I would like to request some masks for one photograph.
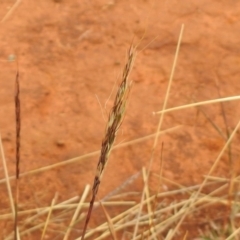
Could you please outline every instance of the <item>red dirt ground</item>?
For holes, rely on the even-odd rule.
[[[181,25],[185,25],[184,33],[169,101],[166,106],[170,107],[219,97],[217,82],[222,97],[238,95],[240,91],[239,71],[240,61],[240,2],[231,0],[227,1],[180,1],[134,0],[130,1],[104,0],[88,1],[68,0],[45,0],[37,1],[23,0],[11,11],[14,1],[1,0],[0,5],[0,91],[0,129],[10,174],[14,176],[15,166],[15,126],[14,103],[14,86],[17,64],[13,59],[18,59],[21,87],[22,120],[21,173],[57,163],[98,150],[103,136],[106,117],[112,105],[114,95],[108,100],[115,83],[119,78],[126,57],[126,53],[133,40],[138,46],[138,52],[131,76],[134,83],[126,116],[118,138],[117,142],[133,140],[155,132],[159,118],[151,113],[162,109]],[[162,130],[181,125],[181,127],[160,137],[156,160],[152,170],[158,173],[161,144],[164,141],[164,176],[181,184],[190,185],[199,183],[210,168],[225,142],[221,136],[199,110],[194,109],[178,111],[165,115]],[[97,155],[50,170],[22,177],[20,188],[20,201],[24,208],[49,205],[55,193],[59,192],[59,201],[63,201],[81,193],[87,183],[92,183],[98,159]],[[154,138],[113,151],[99,191],[99,198],[102,198],[122,184],[125,180],[148,165]],[[220,103],[201,107],[215,124],[225,133],[226,129]],[[232,131],[238,122],[240,114],[239,101],[224,103],[228,128]],[[215,174],[228,177],[229,161],[226,153],[223,158]],[[10,207],[5,184],[1,184],[0,188],[5,197],[1,199],[1,210]],[[240,139],[239,131],[234,140],[232,154],[233,162],[237,161],[239,156],[237,145]],[[4,179],[4,173],[1,167],[0,178]],[[236,173],[240,167],[237,162],[235,167]],[[140,184],[135,190],[141,190]]]

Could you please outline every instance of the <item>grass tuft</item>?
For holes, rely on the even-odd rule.
[[[168,88],[163,108],[160,112],[161,116],[156,133],[151,135],[130,141],[114,146],[115,139],[124,118],[127,102],[132,84],[128,79],[135,56],[135,49],[131,47],[128,53],[128,58],[123,70],[122,79],[118,89],[112,109],[109,115],[102,144],[101,150],[59,163],[20,174],[20,144],[21,122],[19,75],[17,71],[16,80],[15,105],[16,121],[16,175],[9,177],[8,171],[1,140],[0,141],[0,149],[5,175],[5,179],[0,180],[0,184],[6,182],[10,204],[10,208],[0,213],[0,220],[8,221],[14,219],[14,229],[4,240],[30,239],[26,237],[39,236],[43,239],[53,236],[57,239],[70,239],[81,240],[85,239],[106,240],[110,238],[117,240],[121,233],[121,239],[139,240],[144,239],[155,240],[190,239],[199,230],[199,235],[194,240],[214,239],[240,240],[240,230],[239,226],[240,206],[239,196],[240,184],[240,175],[232,170],[232,164],[230,164],[230,176],[224,177],[214,176],[213,173],[223,156],[224,152],[229,151],[229,159],[231,159],[230,145],[239,130],[240,120],[232,132],[227,129],[227,122],[223,105],[222,110],[226,130],[225,134],[199,106],[237,100],[240,96],[224,98],[219,94],[219,99],[201,102],[197,102],[175,108],[167,109],[167,102],[177,57],[176,53]],[[162,143],[160,170],[157,174],[151,171],[151,163],[159,135],[176,130],[180,127],[176,127],[160,132],[163,119],[163,115],[168,112],[186,109],[192,107],[197,107],[211,124],[219,135],[225,139],[225,144],[200,184],[192,186],[184,186],[165,177],[163,170],[163,143]],[[92,193],[90,203],[87,199],[91,187],[87,185],[81,196],[77,196],[58,203],[56,195],[49,206],[31,209],[18,209],[19,178],[69,164],[91,156],[95,156],[100,154],[92,189]],[[102,177],[112,150],[135,144],[151,138],[155,139],[149,168],[142,167],[142,172],[136,173],[117,188],[99,201],[96,200]],[[104,213],[106,220],[92,229],[87,230],[93,208]],[[129,192],[124,189],[139,179],[141,175],[143,187],[142,192]],[[13,199],[10,180],[16,178],[16,192],[15,203]],[[109,205],[119,212],[114,215],[108,210]],[[157,183],[158,187],[150,185],[152,179]],[[84,225],[83,229],[77,227],[79,222]],[[181,38],[179,38],[178,50]]]

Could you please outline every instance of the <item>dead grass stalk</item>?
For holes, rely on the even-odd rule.
[[[84,240],[84,238],[90,218],[93,207],[98,191],[102,176],[108,160],[111,151],[118,131],[122,123],[124,116],[126,108],[127,99],[129,95],[130,89],[131,84],[128,79],[130,72],[132,68],[133,60],[134,62],[135,51],[133,47],[131,47],[128,53],[128,59],[123,71],[122,80],[117,93],[112,109],[109,116],[105,132],[105,136],[102,142],[100,157],[98,162],[97,169],[92,189],[92,199],[91,199],[82,235],[82,240]]]

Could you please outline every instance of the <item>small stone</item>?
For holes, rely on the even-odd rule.
[[[60,147],[64,147],[65,146],[65,142],[62,140],[58,140],[56,143],[57,146]]]
[[[10,54],[8,57],[8,61],[11,62],[15,61],[16,58],[14,54]]]

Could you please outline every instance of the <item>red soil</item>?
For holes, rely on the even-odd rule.
[[[239,71],[240,31],[240,2],[234,1],[190,1],[158,1],[154,0],[110,1],[44,0],[38,1],[22,0],[18,6],[4,19],[14,2],[0,1],[0,42],[0,129],[10,174],[14,176],[15,166],[15,139],[14,86],[17,64],[14,58],[18,61],[20,75],[22,112],[21,173],[57,163],[95,151],[100,148],[108,113],[112,105],[116,87],[112,96],[108,100],[116,81],[118,82],[126,56],[126,52],[133,41],[138,44],[138,52],[131,76],[134,83],[127,112],[117,142],[133,140],[156,132],[159,117],[151,115],[153,111],[158,111],[162,109],[181,25],[185,23],[185,27],[175,74],[167,107],[172,107],[197,101],[219,98],[218,88],[222,97],[238,95],[240,91]],[[164,176],[181,184],[192,185],[200,183],[209,170],[225,142],[224,138],[216,131],[200,110],[194,108],[165,114],[162,130],[181,125],[181,127],[160,137],[152,170],[158,173],[161,146],[163,141]],[[49,205],[55,193],[59,192],[59,202],[82,193],[84,186],[88,183],[92,184],[98,159],[97,155],[43,172],[22,177],[20,184],[20,200],[23,209]],[[99,198],[106,196],[128,178],[148,165],[153,143],[152,139],[113,151],[99,191]],[[201,107],[208,116],[225,134],[226,128],[220,103]],[[240,112],[239,101],[223,103],[229,130],[233,130],[239,120]],[[229,177],[229,159],[226,152],[214,175]],[[1,209],[10,208],[5,184],[1,184]],[[239,154],[237,146],[240,138],[238,132],[232,146],[232,163],[237,161]],[[135,184],[135,190],[141,190],[142,186]],[[240,165],[236,163],[234,168],[237,173]],[[0,176],[3,180],[4,174],[2,169]]]

